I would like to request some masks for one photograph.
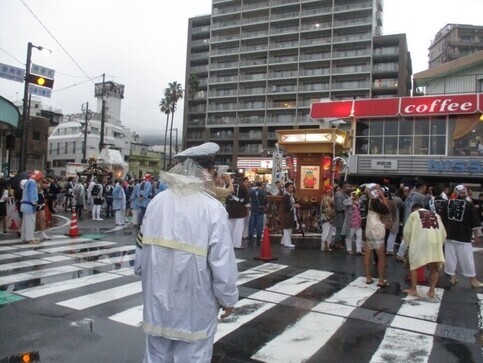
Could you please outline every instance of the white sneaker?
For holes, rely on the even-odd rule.
[[[95,220],[102,221],[104,220],[102,218],[98,218]]]
[[[44,233],[43,235],[42,233],[40,240],[42,241],[46,240],[50,240],[51,238],[47,235]]]
[[[295,245],[291,244],[285,244],[287,245],[282,245],[287,248],[294,249],[295,247]]]

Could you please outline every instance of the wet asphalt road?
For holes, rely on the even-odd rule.
[[[246,245],[246,250],[236,250],[240,275],[239,284],[240,300],[236,315],[220,325],[215,344],[213,361],[220,362],[371,362],[478,362],[482,362],[481,341],[483,292],[471,288],[468,280],[461,276],[457,285],[451,288],[445,275],[440,277],[437,302],[426,299],[407,300],[401,290],[407,287],[405,280],[407,273],[402,264],[390,256],[387,261],[387,278],[390,287],[378,289],[373,285],[364,286],[360,279],[363,274],[362,256],[349,255],[340,249],[326,253],[319,250],[317,237],[295,238],[296,250],[281,248],[279,236],[271,236],[271,256],[277,259],[266,263],[255,259],[261,255],[257,245]],[[139,279],[130,273],[136,229],[128,227],[115,229],[113,219],[101,221],[78,220],[78,228],[83,237],[82,241],[63,235],[69,231],[70,221],[66,219],[63,226],[49,232],[54,238],[35,247],[21,245],[15,235],[0,236],[0,289],[3,294],[0,307],[0,363],[25,352],[36,352],[42,362],[141,362],[144,349],[144,334],[141,328],[129,324],[125,314],[117,322],[112,317],[140,306]],[[65,288],[71,281],[107,276],[105,280],[69,289]],[[36,297],[32,293],[42,285],[47,287],[61,285],[58,291]],[[483,253],[478,250],[475,254],[478,278],[483,279]],[[97,294],[104,291],[121,296],[113,300]],[[81,248],[81,243],[97,243],[88,248]],[[91,301],[82,300],[86,307],[77,305],[86,295]],[[53,271],[51,275],[38,277],[48,271]]]

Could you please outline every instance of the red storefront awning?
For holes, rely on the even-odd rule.
[[[456,94],[432,96],[410,97],[378,99],[360,99],[349,101],[340,101],[313,103],[311,106],[310,116],[315,119],[328,118],[346,118],[353,117],[360,118],[379,117],[412,116],[416,117],[420,116],[462,114],[473,114],[477,112],[482,112],[483,106],[483,94]]]

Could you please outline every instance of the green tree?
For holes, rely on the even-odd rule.
[[[170,139],[169,142],[170,149],[169,147],[169,161],[171,164],[172,154],[172,136],[174,116],[176,109],[178,101],[183,98],[184,92],[181,84],[175,81],[168,84],[168,88],[165,89],[165,98],[170,101],[170,107],[169,107],[171,114]]]
[[[163,168],[166,172],[166,156],[167,152],[166,147],[166,139],[168,131],[169,121],[169,116],[171,112],[171,102],[169,98],[170,97],[166,97],[162,99],[161,100],[159,106],[160,107],[160,111],[167,115],[166,123],[166,127],[164,141],[164,147],[163,164]]]

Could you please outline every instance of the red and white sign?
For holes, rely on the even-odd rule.
[[[358,118],[373,117],[394,117],[398,115],[405,116],[416,116],[466,114],[473,114],[477,112],[482,112],[483,106],[483,94],[452,94],[448,95],[378,99],[364,99],[349,101],[339,101],[315,103],[311,105],[311,111],[310,116],[315,119],[326,118],[343,118],[354,117]]]

